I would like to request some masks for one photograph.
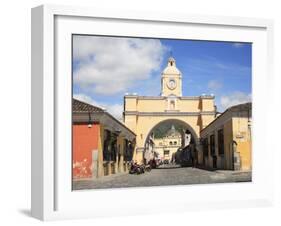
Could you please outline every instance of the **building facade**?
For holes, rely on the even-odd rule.
[[[251,103],[237,105],[229,108],[206,127],[201,131],[201,138],[203,153],[203,165],[208,168],[218,169],[235,170],[251,170],[252,166],[251,141],[251,129],[252,107]]]
[[[135,143],[135,139],[136,135],[122,123],[109,114],[105,110],[77,100],[73,99],[72,109],[73,113],[73,122],[72,129],[73,133],[72,137],[73,147],[73,179],[79,180],[80,179],[92,179],[120,172],[124,172],[128,170],[130,161],[132,160]]]
[[[154,148],[155,152],[158,154],[158,158],[165,160],[172,161],[173,158],[176,152],[182,145],[182,134],[175,129],[174,125],[172,125],[171,129],[168,131],[167,132],[166,136],[165,136],[161,138],[154,138],[153,140],[155,145]]]
[[[215,118],[216,110],[214,102],[214,96],[210,95],[192,96],[182,96],[182,75],[180,71],[176,66],[176,62],[174,58],[170,57],[167,63],[167,67],[163,70],[161,80],[161,94],[158,96],[139,96],[135,94],[129,94],[124,96],[124,122],[126,126],[136,134],[136,146],[134,155],[134,159],[139,162],[143,162],[143,153],[145,149],[145,145],[151,132],[156,127],[162,123],[168,121],[181,123],[186,128],[190,131],[196,144],[199,144],[200,131],[208,125]]]

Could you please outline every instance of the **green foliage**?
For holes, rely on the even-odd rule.
[[[184,127],[182,125],[174,123],[168,122],[167,123],[163,123],[161,124],[153,130],[154,136],[156,138],[161,138],[165,136],[166,136],[167,133],[171,128],[173,124],[176,130],[177,131],[181,133],[182,129],[184,129]]]

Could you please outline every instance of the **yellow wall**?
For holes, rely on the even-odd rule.
[[[200,117],[201,122],[199,123],[201,128],[199,129],[201,130],[211,123],[215,118],[214,115],[204,115]]]
[[[219,118],[211,124],[204,130],[201,133],[201,138],[209,138],[209,152],[208,156],[205,160],[207,166],[213,168],[213,161],[212,157],[210,153],[210,136],[215,133],[215,151],[217,158],[217,164],[218,168],[233,170],[233,141],[237,142],[236,151],[239,153],[241,161],[241,170],[251,170],[252,161],[251,154],[251,135],[248,126],[248,117],[232,117],[231,113],[227,112],[223,116]],[[223,128],[224,132],[224,155],[219,155],[218,148],[217,131]]]
[[[251,160],[252,162],[251,155],[251,135],[248,126],[248,118],[243,118],[235,117],[237,118],[233,118],[233,138],[237,143],[237,152],[239,152],[241,160],[241,164],[242,170],[250,170],[251,168]]]
[[[124,103],[126,107],[126,111],[136,111],[137,109],[136,110],[137,104],[137,100],[136,96],[134,97],[129,97],[125,98],[125,103]]]
[[[153,139],[155,146],[154,150],[158,153],[160,158],[165,159],[167,159],[171,160],[173,153],[175,153],[181,146],[181,136],[177,136],[173,137],[171,136],[169,137],[165,137],[161,138]],[[164,158],[164,150],[169,150],[169,155],[168,159],[167,157]],[[174,146],[174,142],[177,142],[176,146],[175,144]],[[172,145],[170,145],[170,142],[172,142]]]
[[[139,151],[135,150],[135,153],[133,157],[134,158],[132,159],[138,163],[143,163],[143,154],[144,152],[143,151]]]
[[[200,107],[200,100],[180,100],[178,104],[178,109],[183,112],[199,112],[201,110]]]
[[[164,112],[168,110],[170,110],[169,107],[169,97],[149,98],[144,98],[136,96],[125,96],[125,111],[151,112]],[[181,112],[193,112],[208,111],[206,112],[214,111],[214,100],[213,98],[209,99],[208,98],[204,99],[198,98],[191,99],[193,98],[187,99],[175,98],[175,102],[176,106],[175,110],[177,110]]]
[[[124,121],[125,125],[135,133],[136,133],[137,129],[137,119],[139,118],[134,115],[127,115],[124,119]]]
[[[228,120],[224,125],[223,127],[224,131],[224,145],[225,155],[224,153],[225,162],[224,167],[225,165],[225,169],[232,169],[233,166],[232,147],[233,133],[232,120]]]
[[[177,145],[175,145],[180,147],[181,145],[181,136],[177,136],[175,137],[169,137],[157,138],[153,139],[153,140],[155,144],[155,146],[170,146],[170,142],[175,143],[173,142],[177,142]]]
[[[214,108],[214,100],[212,99],[203,99],[201,100],[202,102],[202,109],[201,107],[202,111],[212,111],[216,110]]]
[[[151,112],[151,109],[157,109],[157,111],[161,111],[161,112],[165,110],[166,108],[166,101],[164,100],[138,100],[137,109],[138,111],[145,112]]]
[[[209,124],[214,118],[214,114],[209,114],[210,111],[214,112],[214,97],[203,98],[205,97],[186,98],[176,97],[174,99],[176,103],[174,115],[167,114],[167,112],[171,112],[169,108],[169,97],[154,97],[154,98],[134,96],[125,96],[124,100],[125,106],[125,110],[124,121],[125,125],[137,134],[136,139],[136,150],[139,150],[140,148],[144,148],[145,141],[149,134],[156,125],[167,120],[178,120],[184,123],[189,125],[194,131],[198,139],[199,135],[201,129],[205,126]],[[135,152],[134,159],[139,160],[143,158],[142,153],[138,152]],[[182,115],[181,112],[185,113],[187,112],[196,115]],[[160,115],[152,115],[156,112],[160,113]],[[199,112],[203,112],[202,116]]]
[[[249,142],[238,142],[237,149],[241,157],[241,170],[251,170],[251,160],[252,162],[251,155],[251,143]]]
[[[164,160],[165,159],[171,160],[173,154],[177,151],[179,147],[155,147],[155,151],[159,154],[159,158]],[[168,159],[165,155],[164,157],[164,152],[165,150],[169,150],[169,155]]]
[[[124,150],[123,152],[124,148],[125,138],[121,136],[118,136],[117,139],[117,148],[118,146],[117,151],[119,148],[120,154],[120,159],[118,159],[118,163],[117,161],[115,168],[116,166],[116,172],[123,172],[124,170],[123,163],[124,165]],[[117,155],[118,157],[118,152]]]

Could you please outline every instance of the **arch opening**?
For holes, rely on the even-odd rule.
[[[169,163],[174,161],[177,152],[182,149],[189,144],[195,147],[199,144],[199,139],[196,133],[192,127],[187,123],[183,121],[176,119],[168,119],[160,122],[153,126],[148,133],[146,139],[145,138],[143,157],[145,163],[147,163],[153,159],[157,159],[158,161],[163,162]]]

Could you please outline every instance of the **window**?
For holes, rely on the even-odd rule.
[[[117,135],[108,130],[105,130],[104,133],[103,153],[103,160],[106,161],[116,161],[116,159],[118,152],[117,139]]]
[[[124,150],[124,161],[131,161],[133,156],[133,146],[131,142],[126,139],[125,141]]]
[[[109,130],[105,130],[104,133],[104,137],[103,152],[103,160],[106,161],[110,161],[111,156],[110,153],[111,149],[110,151],[111,147],[110,142],[110,137],[111,135]]]
[[[219,155],[224,155],[224,134],[223,129],[219,129],[221,130],[218,130],[218,151]]]
[[[210,151],[212,156],[216,155],[215,154],[215,138],[214,134],[210,136]]]
[[[177,141],[174,141],[174,145],[177,145]]]
[[[204,156],[208,156],[208,138],[204,138],[202,142],[203,144],[203,152]]]
[[[164,156],[169,156],[169,150],[164,150]]]
[[[171,142],[170,140],[169,145],[173,145],[172,140]]]
[[[129,154],[128,145],[128,141],[129,140],[125,139],[125,143],[123,149],[124,147],[123,151],[124,155],[124,161],[126,162],[128,159]]]
[[[110,161],[116,161],[117,153],[117,140],[115,136],[112,136],[111,143],[110,152],[111,156],[110,157]]]
[[[175,110],[175,100],[171,100],[170,103],[170,110]]]

